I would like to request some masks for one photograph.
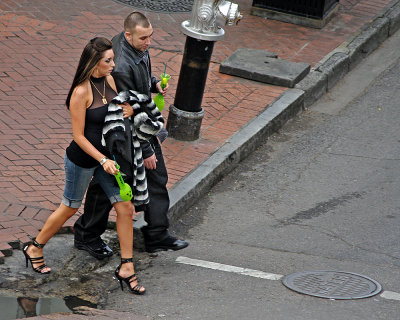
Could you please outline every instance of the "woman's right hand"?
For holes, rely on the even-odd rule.
[[[118,173],[120,171],[116,168],[115,163],[115,161],[108,159],[107,159],[105,163],[103,165],[103,169],[108,173],[114,175]]]
[[[124,119],[134,115],[134,111],[133,107],[126,102],[124,104],[120,105],[122,107],[123,111],[123,117]]]

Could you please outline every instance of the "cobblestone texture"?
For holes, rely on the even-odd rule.
[[[129,6],[135,9],[141,9],[145,11],[158,12],[167,13],[186,12],[190,12],[193,4],[193,0],[166,0],[168,1],[162,0],[113,0],[119,3]]]

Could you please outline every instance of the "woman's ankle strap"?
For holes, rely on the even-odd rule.
[[[36,238],[33,238],[32,241],[32,245],[40,249],[42,249],[45,245],[46,244],[41,244],[36,241]]]
[[[132,262],[133,262],[133,258],[121,258],[121,264]]]

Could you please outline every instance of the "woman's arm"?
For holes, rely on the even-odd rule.
[[[102,153],[97,150],[87,139],[84,135],[86,108],[89,107],[91,94],[89,90],[89,85],[87,84],[76,87],[71,97],[70,106],[71,119],[73,135],[74,140],[82,150],[98,161],[98,162],[105,157]],[[103,165],[104,170],[109,173],[114,174],[118,172],[118,171],[115,167],[114,161],[106,161]]]

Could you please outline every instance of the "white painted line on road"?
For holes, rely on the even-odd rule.
[[[235,273],[248,276],[264,279],[271,280],[280,280],[285,276],[278,274],[268,273],[261,271],[245,268],[222,264],[203,260],[187,258],[188,257],[179,256],[176,260],[177,263],[201,267],[215,270]],[[391,300],[395,300],[400,301],[400,293],[389,291],[385,291],[379,296],[385,299]]]
[[[400,301],[400,294],[396,292],[386,291],[384,291],[380,296],[383,298],[391,300],[395,300]]]
[[[238,267],[207,261],[189,258],[180,256],[176,260],[177,263],[191,265],[211,269],[215,270],[235,273],[248,276],[265,279],[270,280],[279,280],[284,276],[279,274],[268,273],[261,271],[245,268]]]

